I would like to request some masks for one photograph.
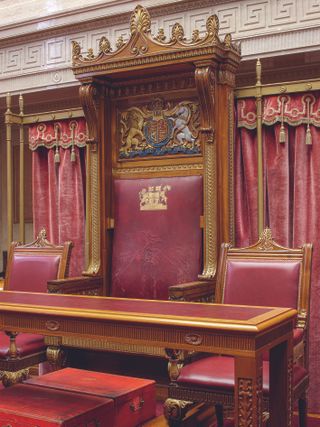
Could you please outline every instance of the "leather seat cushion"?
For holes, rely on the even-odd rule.
[[[232,390],[235,384],[234,377],[234,357],[218,356],[210,356],[189,364],[183,367],[177,382],[181,385],[186,385],[190,386],[220,389]],[[298,384],[307,375],[307,371],[302,367],[298,365],[294,365],[293,373],[294,385]],[[263,392],[269,392],[269,361],[263,361]]]
[[[45,345],[43,336],[34,334],[22,333],[24,334],[18,334],[16,338],[17,349],[19,357],[24,357],[36,353],[40,352],[45,351],[46,347]],[[9,350],[10,338],[2,331],[0,331],[0,358],[4,359],[8,356]]]

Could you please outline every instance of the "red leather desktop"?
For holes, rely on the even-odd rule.
[[[25,383],[35,385],[41,387],[57,389],[109,398],[114,400],[115,416],[113,427],[135,427],[156,416],[156,406],[155,383],[154,381],[130,377],[70,368],[66,368],[61,370],[41,376],[28,379]]]
[[[118,297],[152,299],[168,299],[168,286],[197,280],[201,269],[202,251],[202,231],[200,227],[200,217],[202,213],[202,177],[198,176],[189,177],[169,177],[149,179],[121,180],[115,180],[114,186],[115,222],[112,264],[112,296]],[[167,210],[140,210],[139,191],[158,186],[170,186],[166,194],[167,200]]]
[[[19,384],[3,390],[0,393],[1,404],[0,405],[0,426],[21,427],[97,427],[113,427],[114,405],[112,400],[95,396],[73,393],[60,390],[46,389],[39,387],[28,385]]]

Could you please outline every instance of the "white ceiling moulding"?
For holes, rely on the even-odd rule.
[[[136,3],[142,3],[151,12],[152,28],[155,32],[162,26],[168,38],[174,22],[179,22],[184,26],[186,37],[190,37],[195,27],[203,34],[206,29],[205,25],[207,17],[215,13],[219,16],[221,36],[230,32],[234,40],[241,42],[243,61],[259,57],[276,56],[290,53],[311,52],[319,49],[320,31],[319,23],[320,15],[320,0],[244,0],[240,1],[216,0],[177,0],[169,2],[161,0],[121,1],[123,0],[99,1],[77,0],[78,10],[70,10],[76,0],[65,1],[57,0],[56,4],[63,4],[70,9],[65,15],[61,12],[52,14],[45,19],[53,28],[40,30],[42,20],[13,24],[9,27],[0,27],[0,90],[15,91],[42,90],[46,88],[67,86],[76,84],[71,69],[71,41],[75,40],[80,44],[83,52],[92,47],[97,54],[100,37],[107,36],[113,47],[121,34],[126,40],[129,34],[129,18]],[[27,32],[24,36],[1,39],[2,31],[13,29]],[[29,25],[40,25],[38,30],[30,33]],[[90,13],[99,13],[99,18],[86,19]],[[11,2],[28,4],[31,0],[22,0],[15,2]],[[32,0],[33,3],[49,3],[41,0]],[[10,0],[1,0],[0,13],[2,5]],[[53,26],[58,20],[61,26]]]

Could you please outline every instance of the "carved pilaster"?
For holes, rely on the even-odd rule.
[[[217,195],[216,156],[215,128],[214,123],[215,86],[216,82],[214,64],[209,62],[197,64],[195,72],[195,79],[198,95],[200,99],[200,107],[201,111],[200,120],[200,136],[203,149],[204,163],[204,257],[204,266],[202,276],[203,278],[210,279],[214,277],[216,271],[217,257],[217,232],[216,228],[217,214]]]
[[[98,114],[98,92],[96,87],[92,84],[83,84],[80,88],[80,98],[87,123],[88,130],[87,167],[87,181],[86,212],[86,243],[88,258],[88,266],[84,274],[90,275],[94,275],[98,273],[101,265],[100,244],[100,187],[99,153],[98,146],[99,141]]]

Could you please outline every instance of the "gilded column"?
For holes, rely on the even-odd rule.
[[[204,163],[204,259],[204,265],[202,277],[206,279],[211,279],[215,276],[217,260],[217,231],[216,227],[217,209],[217,192],[216,159],[216,147],[214,121],[214,100],[215,96],[216,80],[214,64],[212,61],[201,62],[196,64],[195,77],[196,86],[200,101],[201,110],[200,125],[200,136],[203,149]]]
[[[86,216],[87,231],[86,235],[88,246],[88,265],[84,273],[88,275],[96,275],[99,271],[101,264],[101,242],[100,244],[101,234],[100,205],[100,193],[99,189],[100,183],[100,172],[98,146],[98,113],[97,90],[93,84],[83,84],[80,88],[80,98],[87,123],[88,134],[87,145],[87,175]]]

